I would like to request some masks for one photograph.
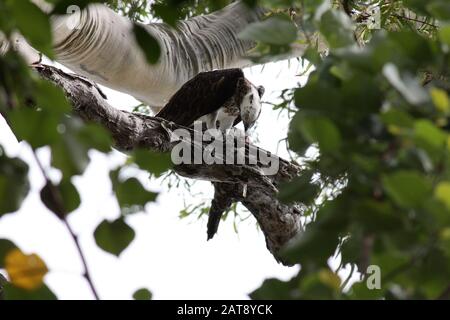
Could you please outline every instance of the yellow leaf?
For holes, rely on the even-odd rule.
[[[5,256],[5,268],[9,276],[11,283],[16,286],[28,290],[33,290],[42,286],[44,277],[48,271],[47,267],[42,259],[35,254],[26,255],[18,249],[13,249]]]
[[[440,238],[445,241],[448,240],[450,240],[450,228],[447,228],[443,229],[440,233]]]
[[[430,88],[430,93],[432,100],[434,104],[438,110],[444,113],[448,113],[450,110],[450,102],[447,94],[444,90],[436,88]]]
[[[340,289],[341,281],[340,277],[338,275],[331,271],[326,269],[322,269],[319,273],[318,276],[321,282],[332,289],[337,291]]]
[[[448,209],[450,210],[450,182],[441,182],[443,183],[439,183],[435,190],[435,197],[445,204]]]
[[[395,135],[399,135],[402,130],[401,129],[401,128],[395,125],[390,125],[388,126],[388,130],[391,134]]]

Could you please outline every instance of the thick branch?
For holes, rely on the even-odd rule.
[[[249,156],[246,152],[244,164],[181,164],[174,167],[175,172],[185,177],[213,181],[216,188],[216,195],[213,204],[220,218],[221,211],[226,209],[230,202],[242,202],[256,218],[266,238],[267,247],[277,260],[280,260],[278,253],[281,248],[300,231],[300,212],[297,207],[281,204],[276,197],[277,189],[280,182],[287,181],[298,175],[300,171],[299,167],[283,159],[273,156],[279,163],[279,171],[270,175],[264,175],[264,166],[259,160],[253,165],[249,164]],[[180,141],[173,141],[174,131],[182,127],[159,118],[149,117],[115,109],[108,104],[99,88],[84,78],[74,75],[69,75],[54,67],[40,65],[35,67],[41,76],[62,87],[73,106],[75,113],[85,120],[101,124],[110,131],[115,143],[115,147],[121,150],[129,151],[137,147],[144,148],[159,152],[171,151]],[[227,150],[233,150],[236,154],[243,151],[236,148],[231,138],[221,142]],[[199,145],[194,141],[188,141],[193,148],[199,148],[203,151],[209,143],[203,142]],[[254,146],[247,145],[246,148],[255,148],[260,151],[267,152]],[[191,129],[182,128],[189,131],[193,133]]]

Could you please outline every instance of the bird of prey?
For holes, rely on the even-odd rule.
[[[205,122],[208,129],[219,129],[223,131],[230,129],[241,121],[243,122],[246,134],[251,127],[255,124],[261,112],[261,98],[264,92],[264,87],[261,86],[257,87],[245,78],[243,71],[237,68],[232,69],[218,70],[207,72],[202,72],[187,82],[174,94],[166,105],[156,116],[183,126],[191,126],[196,121],[201,121]]]
[[[261,100],[265,88],[261,86],[257,87],[246,79],[241,69],[235,68],[200,73],[186,83],[174,94],[166,105],[156,116],[186,127],[192,126],[195,121],[203,121],[208,129],[219,129],[224,132],[235,126],[242,121],[244,125],[246,142],[248,137],[248,131],[255,123],[261,114]],[[213,200],[208,219],[208,240],[212,238],[217,231],[223,212],[226,208],[218,207],[218,202]],[[228,198],[227,203],[231,204]]]

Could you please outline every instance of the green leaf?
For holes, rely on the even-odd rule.
[[[136,291],[133,295],[133,299],[138,300],[151,300],[152,298],[152,293],[147,289],[143,288]]]
[[[299,290],[293,290],[293,286],[291,282],[287,282],[276,279],[266,279],[261,286],[250,294],[250,298],[254,300],[289,300],[299,298],[294,296],[294,293]]]
[[[10,251],[17,248],[17,247],[14,243],[7,239],[0,239],[0,269],[4,269],[5,265],[5,258]]]
[[[52,153],[52,165],[61,170],[65,179],[67,179],[75,175],[81,175],[84,171],[89,163],[89,159],[88,154],[89,146],[84,144],[82,140],[80,140],[79,133],[84,129],[84,124],[77,118],[64,119],[64,121],[58,126],[63,129],[57,142],[51,145]]]
[[[293,122],[296,131],[300,133],[303,139],[310,144],[314,143],[318,143],[320,150],[325,153],[337,152],[341,146],[341,135],[338,129],[332,121],[325,117],[299,112]]]
[[[79,194],[77,190],[73,184],[69,180],[63,179],[59,185],[54,185],[52,186],[48,184],[45,185],[40,194],[41,200],[46,206],[50,210],[58,216],[58,217],[63,218],[62,214],[66,213],[70,213],[78,208],[81,202]]]
[[[340,278],[336,275],[326,267],[323,267],[318,270],[314,272],[300,273],[301,278],[300,281],[299,291],[301,291],[305,298],[310,299],[321,300],[325,300],[335,299],[339,293],[338,289]]]
[[[421,206],[426,199],[430,196],[431,190],[430,184],[425,177],[414,171],[399,171],[382,177],[383,186],[387,193],[399,206],[408,208]]]
[[[442,182],[438,184],[435,190],[435,197],[442,202],[446,206],[449,211],[450,209],[450,182]]]
[[[51,0],[47,2],[51,2],[55,4],[54,9],[53,7],[52,15],[57,14],[61,15],[62,14],[73,14],[74,12],[75,11],[70,9],[75,9],[72,5],[76,5],[78,7],[77,10],[79,9],[83,9],[88,5],[92,3],[97,3],[104,2],[101,0],[77,0],[76,2],[72,0]]]
[[[40,196],[42,202],[49,210],[56,214],[59,218],[63,219],[64,217],[64,207],[62,207],[62,202],[61,204],[58,202],[63,200],[58,197],[59,196],[58,191],[56,187],[48,183],[41,189]]]
[[[258,0],[243,0],[243,1],[248,7],[253,8],[257,5]]]
[[[351,220],[358,223],[358,229],[363,232],[370,234],[374,233],[379,234],[393,232],[398,228],[402,228],[401,218],[397,213],[390,201],[375,201],[369,198],[370,199],[359,199],[354,201],[354,206],[348,210],[351,212],[352,216]],[[347,240],[350,244],[356,240],[351,237]]]
[[[15,0],[8,0],[7,5],[11,10],[13,17],[11,17],[16,24],[20,32],[30,43],[34,48],[49,56],[47,57],[53,58],[52,42],[52,33],[48,16],[43,12],[34,4],[28,0],[23,0],[19,1]]]
[[[179,8],[174,8],[174,6],[164,1],[160,1],[152,4],[152,8],[155,14],[155,16],[160,18],[166,23],[173,27],[176,27],[177,22],[180,18],[180,15]]]
[[[57,129],[59,117],[44,110],[39,111],[29,108],[23,107],[9,112],[9,118],[11,125],[11,127],[16,136],[21,140],[26,140],[33,148],[37,148],[54,143],[59,139],[59,134]]]
[[[71,118],[64,118],[62,122],[59,126],[59,130],[61,131],[60,138],[57,142],[51,145],[52,151],[52,165],[56,167],[62,171],[65,178],[69,178],[75,175],[79,175],[83,173],[89,163],[88,151],[93,148],[103,152],[108,152],[111,150],[112,140],[109,132],[99,125],[90,123],[86,124],[76,117]]]
[[[341,194],[338,198],[323,205],[317,213],[317,219],[309,224],[305,231],[301,232],[296,238],[285,246],[281,252],[281,254],[288,262],[317,267],[326,265],[328,258],[333,255],[339,242],[339,234],[343,232],[348,223],[348,212],[351,201],[349,196],[345,196],[345,194]]]
[[[442,26],[439,31],[439,37],[442,42],[448,45],[450,45],[450,25],[446,25],[448,26]]]
[[[390,130],[395,132],[397,128],[412,128],[414,125],[414,119],[407,113],[400,110],[395,109],[391,109],[381,114],[381,119],[385,125],[387,125]]]
[[[314,74],[306,86],[299,88],[295,91],[295,103],[298,108],[305,111],[309,110],[314,111],[333,112],[333,110],[339,110],[342,106],[342,92],[336,88],[326,78],[322,81],[314,78],[315,74]]]
[[[159,153],[153,152],[146,150],[141,149],[135,151],[133,155],[133,159],[136,164],[142,169],[147,171],[153,174],[157,177],[161,176],[161,175],[172,167],[171,154],[169,153]]]
[[[130,178],[122,182],[118,177],[119,171],[117,170],[110,173],[110,175],[114,190],[116,194],[119,204],[122,209],[127,209],[128,213],[133,213],[137,212],[142,211],[145,205],[149,202],[154,202],[158,194],[145,189],[138,179],[134,178]]]
[[[133,28],[134,33],[136,40],[138,44],[142,50],[147,60],[150,64],[154,64],[158,62],[161,54],[161,49],[159,44],[155,37],[151,34],[141,25],[136,23]]]
[[[135,178],[130,178],[124,182],[117,184],[115,189],[118,200],[121,207],[129,207],[134,205],[143,206],[147,203],[155,201],[157,194],[149,191],[145,190],[141,183]]]
[[[431,88],[430,90],[430,94],[433,102],[437,109],[438,110],[443,113],[449,113],[450,109],[450,101],[447,92],[441,89],[437,88]]]
[[[378,300],[383,297],[384,291],[385,290],[370,290],[367,285],[365,281],[359,283],[355,283],[352,287],[349,295],[351,299],[362,300]]]
[[[304,264],[314,263],[315,266],[320,265],[324,265],[329,257],[335,252],[338,244],[338,237],[335,233],[329,232],[325,229],[320,227],[311,228],[311,227],[300,234],[298,238],[284,249],[282,255],[291,263],[299,263]]]
[[[353,28],[352,23],[348,16],[344,12],[337,10],[332,9],[323,14],[321,19],[320,26],[320,31],[325,37],[327,41],[331,48],[339,48],[349,46],[355,43],[353,32]]]
[[[450,20],[450,5],[447,0],[435,0],[433,1],[428,1],[427,5],[426,6],[427,10],[435,17],[439,19],[446,20]]]
[[[55,114],[60,114],[70,112],[71,108],[69,103],[61,88],[57,87],[51,83],[43,80],[36,83],[36,95],[35,93],[36,103],[37,107],[44,109],[49,112]]]
[[[112,141],[111,134],[103,127],[97,124],[92,123],[88,123],[83,125],[77,133],[77,137],[80,142],[89,148],[93,148],[101,152],[107,153],[107,152],[111,151]]]
[[[46,285],[42,285],[41,287],[37,289],[32,291],[23,289],[16,287],[11,284],[7,284],[4,288],[4,294],[5,300],[57,300],[56,296]]]
[[[301,173],[301,176],[294,178],[291,182],[280,185],[280,191],[278,196],[280,200],[284,203],[300,202],[306,205],[310,205],[313,200],[317,197],[320,190],[320,186],[311,183],[313,172],[311,171],[306,171]]]
[[[297,39],[297,29],[291,20],[285,17],[281,16],[274,16],[260,22],[255,22],[250,24],[239,34],[239,38],[244,40],[248,40],[259,41],[267,44],[283,46],[281,45],[288,45]]]
[[[414,134],[415,140],[418,145],[422,147],[428,148],[429,147],[439,149],[444,149],[447,142],[447,135],[440,129],[435,126],[431,121],[427,120],[419,120],[415,122],[414,129]]]
[[[423,14],[427,13],[426,12],[426,5],[428,1],[418,0],[403,0],[403,1],[407,7]]]
[[[52,165],[57,168],[61,170],[65,178],[69,178],[75,175],[80,175],[83,173],[89,162],[89,159],[87,155],[87,151],[80,146],[75,140],[73,136],[66,136],[64,140],[52,145]]]
[[[20,159],[16,158],[8,158],[4,153],[3,149],[0,146],[0,217],[4,214],[14,212],[18,210],[29,191],[28,172],[28,165]]]
[[[111,222],[106,220],[105,220],[98,226],[94,232],[94,235],[96,243],[100,248],[114,255],[119,256],[129,245],[133,241],[135,237],[135,233],[133,229],[121,218]]]

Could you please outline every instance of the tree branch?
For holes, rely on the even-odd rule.
[[[67,211],[65,208],[60,191],[54,186],[35,151],[33,149],[33,155],[36,162],[45,180],[51,194],[51,199],[55,206],[57,216],[61,219],[63,223],[70,235],[75,245],[83,266],[84,270],[83,276],[86,280],[88,284],[95,299],[99,301],[99,296],[95,287],[87,265],[87,261],[84,253],[79,242],[78,237],[74,232],[67,220]]]
[[[245,164],[182,164],[174,166],[174,171],[180,175],[188,178],[205,180],[214,182],[216,192],[213,206],[218,213],[220,220],[221,211],[225,210],[231,203],[240,201],[255,216],[265,236],[267,247],[277,260],[283,262],[279,255],[280,249],[301,230],[300,220],[301,212],[297,206],[290,206],[280,203],[276,196],[279,184],[289,180],[300,174],[300,167],[276,156],[270,158],[279,161],[279,170],[271,175],[264,175],[264,165],[259,159],[255,165],[248,164],[250,156],[245,152]],[[109,130],[114,140],[114,148],[125,151],[130,151],[137,147],[159,152],[171,151],[180,141],[171,141],[174,131],[181,128],[195,134],[192,129],[182,127],[159,118],[151,117],[118,110],[112,107],[105,101],[104,96],[96,85],[79,76],[67,74],[56,68],[38,64],[34,69],[44,78],[63,88],[73,107],[74,112],[86,121],[91,121],[102,125]],[[243,151],[236,148],[232,139],[223,139],[223,150],[233,150],[236,155]],[[202,153],[209,143],[204,142],[200,145],[192,139],[189,143],[194,148],[201,148]],[[246,151],[253,147],[260,152],[268,152],[252,145],[245,145]]]

